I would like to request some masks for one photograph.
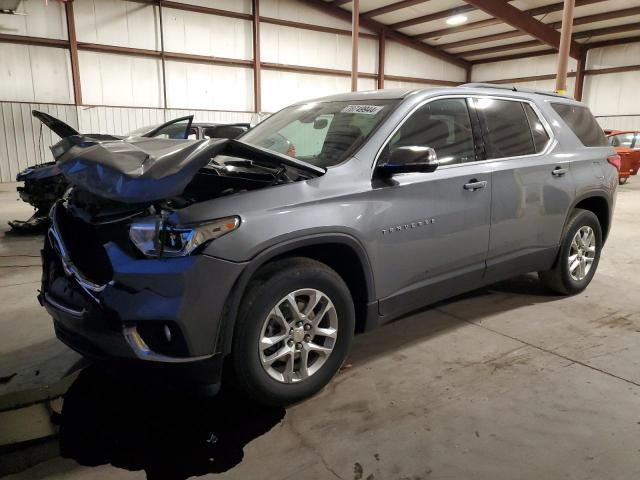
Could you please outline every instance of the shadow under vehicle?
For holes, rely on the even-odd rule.
[[[27,221],[13,220],[8,223],[15,233],[44,233],[49,225],[48,214],[53,204],[60,199],[68,188],[69,184],[54,161],[33,165],[18,173],[15,181],[24,183],[16,189],[22,201],[28,203],[34,207],[35,212]],[[142,127],[123,136],[116,136],[100,134],[87,134],[93,138],[99,138],[103,140],[139,137],[180,139],[227,138],[234,138],[247,131],[250,127],[249,123],[226,124],[193,122],[193,115],[172,119],[164,124]],[[33,110],[32,115],[37,118],[61,138],[73,135],[80,135],[77,131],[63,122],[43,112]]]

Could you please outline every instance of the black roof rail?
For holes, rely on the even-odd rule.
[[[554,92],[543,91],[524,88],[520,88],[513,85],[504,85],[476,82],[459,85],[460,87],[475,88],[490,88],[495,89],[506,90],[516,92],[531,93],[562,98],[571,98]]]

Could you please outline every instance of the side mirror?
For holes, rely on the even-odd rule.
[[[396,174],[403,173],[421,172],[426,173],[435,171],[439,165],[436,152],[432,147],[412,146],[405,146],[396,148],[392,151],[387,162],[378,166],[377,171],[382,176],[389,177]]]

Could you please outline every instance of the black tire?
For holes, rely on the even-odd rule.
[[[542,272],[538,272],[539,277],[543,284],[552,290],[560,294],[571,295],[579,293],[587,287],[592,279],[597,269],[603,243],[602,230],[601,226],[597,217],[593,212],[581,209],[575,209],[572,213],[565,228],[559,254],[555,264],[551,270]],[[568,262],[571,249],[571,245],[575,235],[582,227],[591,227],[594,233],[595,239],[595,255],[591,267],[584,278],[578,280],[572,277]]]
[[[629,178],[630,177],[619,177],[619,185],[622,185],[626,184]]]
[[[304,399],[320,391],[338,371],[348,354],[355,329],[355,317],[353,301],[349,289],[341,277],[325,264],[306,258],[296,257],[274,261],[259,271],[249,285],[243,298],[235,328],[230,363],[234,384],[258,402],[270,405],[287,405]],[[301,289],[317,289],[328,297],[334,305],[338,321],[337,335],[331,352],[316,372],[297,383],[284,383],[271,377],[262,365],[259,345],[265,321],[276,304],[290,293]]]

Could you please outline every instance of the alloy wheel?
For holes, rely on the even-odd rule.
[[[316,373],[328,359],[336,343],[338,331],[338,319],[335,307],[327,295],[316,289],[300,289],[290,293],[279,301],[270,312],[263,324],[259,341],[260,360],[267,374],[277,381],[288,384],[302,381]]]
[[[578,281],[582,281],[588,274],[593,264],[596,254],[596,239],[595,234],[592,228],[588,226],[582,226],[575,234],[571,244],[568,259],[569,272],[572,279]]]

